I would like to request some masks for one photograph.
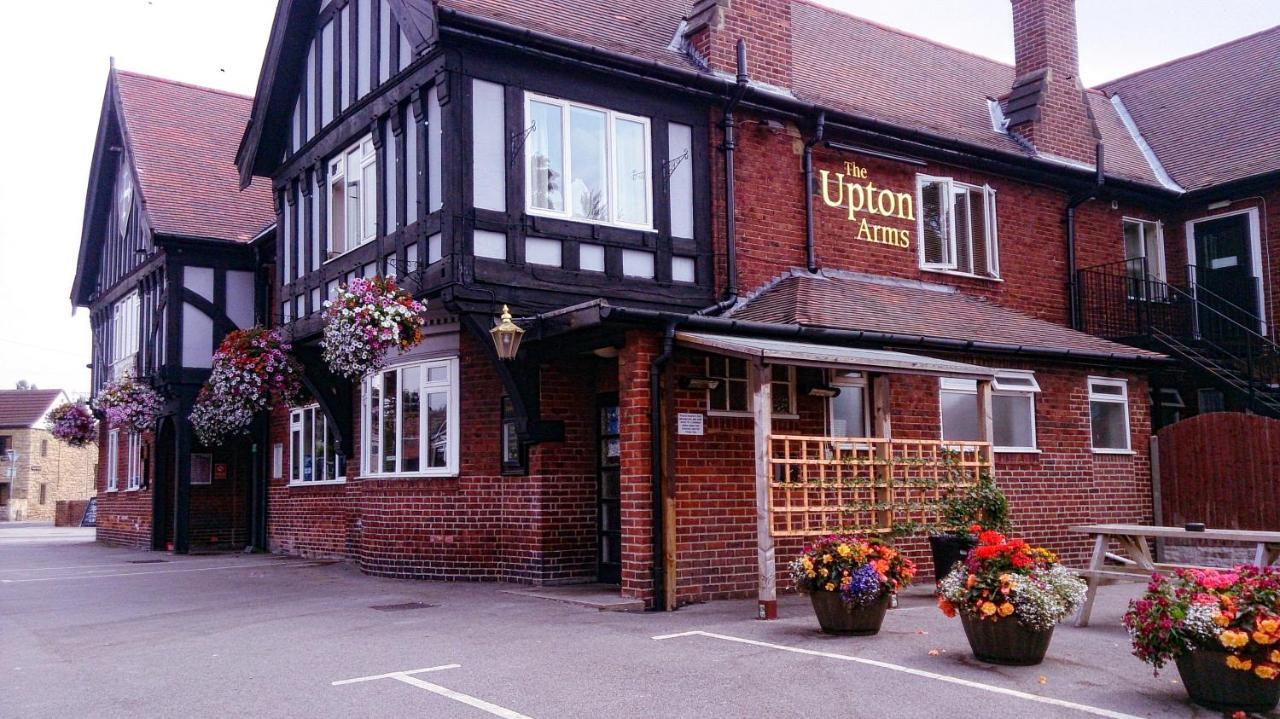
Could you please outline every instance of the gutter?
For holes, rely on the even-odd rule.
[[[815,227],[813,200],[813,165],[812,150],[814,146],[822,142],[825,130],[826,116],[825,111],[819,111],[816,121],[813,136],[804,143],[802,160],[805,204],[805,233],[806,267],[810,273],[816,274],[819,269],[816,256]]]
[[[789,339],[831,344],[870,344],[919,347],[933,350],[1047,358],[1056,360],[1159,365],[1171,363],[1172,359],[1163,355],[1132,352],[1112,352],[1081,350],[1058,350],[1016,344],[954,339],[871,331],[821,328],[794,324],[782,324],[685,314],[675,312],[622,307],[602,303],[596,306],[602,321],[617,321],[644,324],[663,324],[674,321],[682,328],[776,339]]]

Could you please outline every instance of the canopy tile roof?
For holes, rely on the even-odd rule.
[[[1162,355],[1108,341],[1052,322],[1035,318],[959,291],[953,287],[842,272],[827,272],[817,275],[795,272],[771,283],[732,312],[731,319],[899,335],[933,340],[1007,346],[1031,353],[1161,359]]]
[[[269,182],[260,179],[241,192],[234,154],[250,112],[252,98],[137,73],[115,71],[125,129],[145,209],[154,231],[159,234],[247,242],[275,221]]]

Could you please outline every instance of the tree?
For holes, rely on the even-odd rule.
[[[31,383],[24,379],[21,379],[16,383],[15,388],[18,390],[35,390],[39,388],[33,383]]]

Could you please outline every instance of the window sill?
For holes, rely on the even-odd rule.
[[[1092,453],[1102,455],[1134,456],[1138,453],[1130,449],[1117,449],[1095,448],[1091,448]]]
[[[753,411],[736,411],[714,410],[706,410],[707,416],[714,417],[745,418],[752,418],[755,416]],[[797,420],[800,418],[798,414],[771,414],[771,419],[786,420]]]
[[[539,218],[607,227],[638,232],[651,233],[656,233],[657,229],[652,225],[641,225],[621,223],[613,221],[601,220],[595,220],[587,218],[576,217],[566,214],[558,214],[554,212],[526,206],[526,214],[531,218]]]
[[[286,486],[289,488],[301,488],[317,486],[329,486],[346,484],[348,480],[344,479],[307,481],[288,482]]]
[[[128,488],[124,491],[129,492],[136,492],[140,491],[141,487],[131,487],[133,488]]]
[[[996,454],[1040,454],[1043,452],[1037,448],[999,447],[992,448]]]
[[[373,237],[363,241],[356,245],[347,249],[340,253],[327,258],[322,261],[321,267],[340,260],[361,248],[375,241],[377,237]],[[308,269],[303,272],[304,277],[313,270]]]
[[[921,267],[922,272],[926,272],[970,279],[974,279],[1000,283],[1004,281],[1001,277],[995,276],[986,276],[963,272],[929,267]]]
[[[105,491],[108,493],[116,493],[119,491],[118,488],[107,488]]]
[[[451,473],[441,474],[404,473],[392,474],[366,474],[355,477],[355,481],[372,480],[427,480],[450,479],[458,479],[460,475],[457,471]]]

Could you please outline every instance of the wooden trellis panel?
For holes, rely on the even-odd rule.
[[[940,441],[783,435],[769,435],[770,534],[775,537],[808,537],[839,531],[863,533],[886,533],[896,524],[908,522],[929,523],[938,519],[938,502],[947,492],[973,485],[983,473],[993,473],[991,445],[984,443],[945,444]]]

